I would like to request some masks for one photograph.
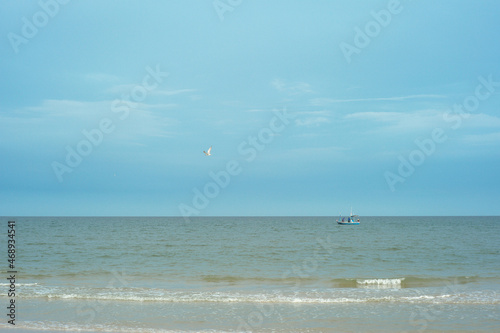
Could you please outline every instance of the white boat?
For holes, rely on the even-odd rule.
[[[340,225],[358,225],[360,224],[360,220],[358,215],[353,215],[352,210],[352,206],[351,208],[351,212],[350,216],[346,217],[343,217],[340,215],[338,220],[335,221]]]

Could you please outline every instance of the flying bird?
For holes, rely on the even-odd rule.
[[[206,156],[210,156],[211,154],[212,145],[211,147],[210,145],[210,149],[209,147],[208,151],[203,151],[203,152]]]

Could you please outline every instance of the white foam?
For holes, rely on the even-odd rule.
[[[110,332],[134,333],[138,331],[146,333],[180,333],[193,332],[195,331],[176,330],[152,328],[145,328],[127,327],[110,324],[85,324],[67,323],[52,321],[24,321],[17,324],[16,322],[16,328],[21,328],[40,331],[83,331],[106,332]],[[209,329],[198,331],[195,332],[218,333],[224,333],[229,331],[227,331]],[[12,325],[0,323],[0,331],[4,328],[11,328]]]
[[[356,281],[359,286],[367,288],[375,288],[379,289],[390,288],[401,288],[402,280],[403,282],[404,278],[395,278],[393,279],[372,279],[358,280]]]
[[[362,279],[356,280],[359,289],[355,291],[341,288],[310,290],[305,290],[293,292],[284,292],[280,290],[269,290],[265,292],[254,292],[202,290],[174,290],[150,288],[113,288],[109,289],[82,287],[84,288],[46,286],[40,285],[26,287],[27,290],[19,295],[22,298],[44,298],[54,300],[87,300],[94,301],[139,302],[184,303],[250,303],[313,304],[338,303],[406,302],[413,303],[461,303],[498,304],[500,301],[497,293],[484,291],[478,292],[468,292],[464,294],[457,294],[441,293],[437,290],[420,289],[416,290],[409,288],[403,293],[398,289],[402,289],[403,278],[399,279]],[[387,293],[381,294],[376,289],[387,289]]]
[[[16,281],[16,286],[35,286],[39,284],[37,283],[17,283]],[[0,286],[10,286],[10,283],[0,283]]]

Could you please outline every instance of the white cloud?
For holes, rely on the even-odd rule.
[[[117,76],[105,73],[88,73],[83,75],[84,79],[88,81],[94,82],[113,83],[115,84],[121,81],[121,80],[122,79]]]
[[[184,94],[198,91],[195,89],[176,89],[172,90],[162,89],[153,89],[147,92],[149,96],[172,96],[177,95]],[[106,90],[107,93],[118,95],[125,94],[130,95],[133,90],[137,87],[142,86],[139,84],[119,84],[113,86]]]
[[[346,99],[320,98],[315,98],[310,100],[311,105],[316,106],[324,106],[339,103],[347,103],[368,102],[391,101],[403,101],[413,99],[436,99],[447,98],[443,95],[429,94],[421,94],[419,95],[396,96],[390,97],[382,97],[368,98]]]
[[[144,104],[138,103],[133,107],[129,107],[127,115],[123,112],[113,112],[113,101],[104,101],[92,102],[72,100],[43,100],[40,105],[23,108],[0,115],[0,122],[7,132],[28,134],[32,139],[40,137],[53,140],[66,140],[71,137],[80,136],[82,131],[98,128],[101,121],[106,118],[111,120],[116,129],[114,138],[128,140],[141,136],[147,136],[154,137],[171,135],[170,129],[178,124],[178,120],[165,116],[163,110],[174,108],[173,104]]]
[[[274,79],[271,83],[271,84],[274,88],[280,92],[285,93],[289,95],[298,95],[314,93],[314,92],[310,84],[303,82],[296,82],[288,83],[281,79]]]
[[[173,95],[183,94],[197,91],[196,89],[185,89],[167,90],[162,90],[156,89],[151,92],[152,96],[153,95],[174,96]]]
[[[445,125],[443,118],[443,112],[437,110],[429,109],[410,112],[358,112],[344,116],[344,119],[348,121],[358,121],[371,122],[373,127],[372,132],[402,132],[427,129]]]
[[[117,84],[119,85],[114,85],[107,89],[106,92],[107,93],[115,95],[118,97],[119,96],[122,94],[130,94],[133,89],[137,86],[139,86],[136,84]]]
[[[15,114],[19,115],[28,112],[34,117],[63,117],[67,118],[72,117],[79,117],[80,120],[104,113],[105,112],[110,110],[111,102],[103,101],[87,102],[72,100],[62,100],[48,99],[42,101],[40,105],[36,106],[28,107],[23,110],[17,110]]]
[[[331,115],[332,112],[327,110],[320,110],[318,111],[299,111],[295,112],[295,114],[300,115],[312,115],[323,116],[327,116]]]
[[[120,138],[131,140],[130,139],[136,140],[142,137],[171,137],[173,134],[171,130],[173,127],[179,124],[178,120],[170,117],[166,117],[159,113],[140,109],[135,109],[130,111],[130,116],[119,123],[117,123],[117,126],[122,126],[123,130],[119,135]]]
[[[138,104],[141,109],[173,109],[178,108],[181,106],[179,104],[173,103],[167,103],[153,104],[142,103]]]
[[[480,146],[487,145],[491,145],[500,146],[500,132],[493,132],[495,133],[478,134],[470,135],[466,135],[464,136],[462,141],[467,144],[470,145],[476,145]]]
[[[329,119],[325,117],[309,117],[305,118],[297,119],[296,118],[295,123],[297,126],[304,126],[308,127],[317,126],[322,125],[320,124],[330,123]]]
[[[382,122],[397,121],[405,116],[405,114],[401,112],[356,112],[358,113],[349,114],[344,117],[346,119],[367,120],[380,121]]]
[[[298,158],[302,160],[322,159],[326,158],[328,159],[333,157],[338,158],[342,158],[348,149],[344,147],[332,146],[328,146],[326,147],[306,147],[296,148],[290,149],[280,155],[280,158],[291,158],[296,159]]]
[[[460,119],[460,126],[454,127],[457,124],[458,114],[449,114],[450,110],[443,110],[427,109],[410,112],[359,112],[346,115],[338,121],[341,121],[350,123],[354,121],[356,126],[365,128],[364,133],[389,135],[394,134],[401,135],[415,133],[422,133],[429,132],[436,128],[440,128],[449,133],[455,132],[460,136],[465,136],[464,142],[479,144],[483,142],[495,142],[496,138],[495,134],[483,134],[476,132],[494,129],[500,129],[500,117],[485,114],[481,113],[477,114],[467,114]],[[447,119],[443,116],[448,113]]]
[[[491,127],[500,128],[500,118],[498,117],[482,113],[476,114],[468,114],[467,118],[462,119],[461,127],[468,128],[480,128]]]
[[[245,111],[248,112],[253,113],[258,112],[268,112],[271,110],[267,109],[249,109]]]

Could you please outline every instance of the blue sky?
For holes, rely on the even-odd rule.
[[[500,215],[500,149],[500,45],[498,41],[500,3],[496,1],[303,1],[226,0],[206,1],[40,1],[3,2],[0,6],[0,93],[0,213],[6,216],[43,215],[149,215],[161,216],[234,215],[347,215],[351,206],[362,215]],[[211,157],[202,153],[213,145]]]

